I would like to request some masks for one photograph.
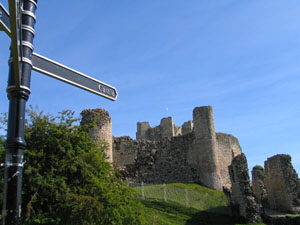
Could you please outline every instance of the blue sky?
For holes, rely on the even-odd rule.
[[[172,0],[135,0],[127,1],[115,0],[111,1],[95,0],[82,1],[63,0],[59,1],[38,1],[36,35],[34,42],[36,52],[116,87],[119,94],[118,100],[113,102],[43,75],[33,72],[31,87],[32,93],[27,104],[38,105],[40,109],[54,114],[65,109],[72,109],[78,115],[83,109],[101,107],[109,111],[113,121],[113,136],[129,135],[135,139],[136,125],[137,121],[149,121],[152,126],[157,126],[163,117],[172,116],[177,125],[192,119],[192,112],[195,106],[212,105],[214,110],[215,126],[217,132],[229,133],[238,138],[243,151],[247,156],[250,171],[255,164],[262,165],[267,158],[277,154],[291,154],[295,169],[300,172],[300,17],[300,2],[295,0],[283,1],[272,0],[266,1],[257,0],[249,1],[227,0],[221,1],[188,0],[184,1]],[[8,71],[9,39],[3,31],[0,35],[0,91],[0,113],[8,110],[8,103],[5,91]],[[3,5],[8,8],[7,1],[0,0]]]

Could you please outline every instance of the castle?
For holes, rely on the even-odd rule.
[[[107,159],[115,168],[119,170],[123,180],[136,183],[171,183],[175,182],[198,183],[216,190],[222,190],[227,194],[232,208],[238,209],[238,215],[251,222],[260,220],[258,205],[283,212],[300,213],[300,181],[291,163],[291,157],[287,155],[277,155],[267,159],[264,168],[260,167],[254,168],[252,172],[252,185],[250,181],[246,156],[242,152],[238,139],[228,134],[215,132],[212,106],[196,107],[193,111],[193,120],[186,122],[181,126],[176,126],[171,117],[164,118],[160,121],[160,125],[152,128],[148,122],[137,122],[136,141],[127,136],[117,137],[112,137],[112,122],[108,112],[103,109],[89,109],[82,111],[81,125],[91,125],[89,135],[95,143],[107,143],[106,153]]]
[[[159,126],[151,128],[148,122],[138,122],[137,126],[136,141],[128,137],[112,137],[111,126],[111,119],[106,111],[102,109],[86,110],[82,111],[82,124],[88,124],[96,121],[96,127],[90,129],[90,136],[96,143],[103,139],[109,143],[109,147],[107,151],[108,159],[112,163],[115,168],[119,169],[127,180],[133,182],[161,183],[180,182],[185,182],[198,183],[217,190],[222,190],[223,186],[231,187],[231,183],[228,168],[234,158],[242,152],[237,138],[231,135],[222,133],[216,133],[214,125],[213,111],[211,106],[206,106],[202,107],[196,107],[193,111],[193,121],[186,122],[181,126],[176,126],[171,117],[162,119]]]

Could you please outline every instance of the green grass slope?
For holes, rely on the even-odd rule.
[[[220,207],[213,209],[200,211],[196,209],[192,208],[188,208],[180,205],[176,203],[144,200],[141,201],[145,208],[145,218],[147,222],[147,225],[239,225],[238,221],[228,215],[219,212],[228,210],[228,207]],[[264,225],[264,223],[251,223],[250,225]]]
[[[145,207],[145,217],[148,225],[224,225],[236,225],[240,223],[230,216],[230,209],[227,205],[227,199],[223,192],[217,191],[195,184],[191,184],[173,183],[175,184],[159,185],[146,185],[142,188],[138,187],[133,188],[138,192],[140,199],[143,191],[145,198],[140,200]],[[263,223],[257,223],[256,225],[263,225]]]
[[[182,205],[200,210],[205,210],[209,209],[223,206],[227,206],[227,199],[223,192],[214,190],[204,187],[200,185],[194,184],[173,183],[164,185],[163,184],[155,185],[146,185],[133,188],[137,191],[140,198],[144,195],[144,199],[149,200],[164,201],[176,203]]]

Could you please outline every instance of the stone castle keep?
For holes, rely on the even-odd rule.
[[[81,125],[91,125],[89,135],[95,143],[107,143],[106,153],[107,159],[120,173],[124,181],[136,183],[151,183],[155,184],[179,182],[188,183],[198,183],[216,190],[223,190],[227,196],[233,213],[249,222],[261,221],[265,208],[287,213],[300,213],[300,181],[296,172],[293,168],[290,155],[276,155],[266,160],[264,167],[257,166],[252,169],[252,184],[250,180],[246,156],[242,152],[238,139],[228,134],[215,132],[212,106],[204,106],[193,109],[193,120],[186,122],[181,126],[176,126],[171,117],[161,119],[159,126],[153,127],[147,122],[137,122],[136,141],[127,136],[117,137],[112,137],[112,121],[107,111],[103,109],[90,109],[82,111]],[[293,224],[289,222],[285,224]]]
[[[114,167],[120,170],[123,175],[128,181],[135,182],[157,183],[186,182],[198,183],[217,190],[222,190],[223,186],[231,187],[231,183],[228,169],[234,157],[241,154],[241,149],[237,138],[227,134],[215,132],[212,106],[207,106],[203,107],[196,107],[193,112],[193,121],[186,122],[181,126],[175,126],[172,117],[162,119],[159,126],[151,128],[148,122],[138,122],[137,126],[136,141],[128,137],[112,137],[111,132],[111,120],[107,112],[103,109],[89,110],[82,111],[82,124],[87,124],[96,122],[96,127],[90,129],[90,136],[96,143],[103,139],[109,143],[107,154]]]

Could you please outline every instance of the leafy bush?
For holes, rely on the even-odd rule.
[[[23,211],[23,218],[24,224],[32,225],[39,224],[56,225],[60,224],[69,225],[75,225],[114,224],[118,225],[127,224],[143,224],[142,209],[141,205],[132,199],[134,194],[131,189],[124,187],[123,183],[116,177],[114,171],[109,163],[105,161],[105,155],[103,149],[99,149],[88,137],[87,128],[83,128],[74,124],[73,113],[70,111],[63,111],[59,116],[55,117],[41,113],[37,113],[31,110],[25,132],[25,138],[27,145],[24,153],[24,157],[26,162],[23,179]]]
[[[257,165],[253,167],[253,170],[262,170],[260,171],[264,172],[264,168],[262,167],[263,166]]]

